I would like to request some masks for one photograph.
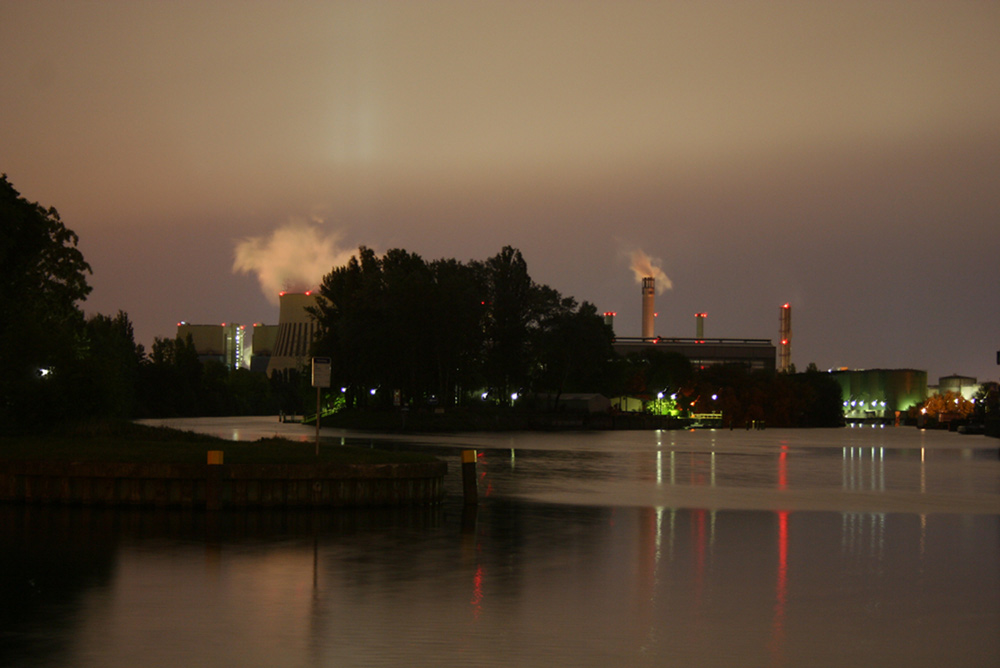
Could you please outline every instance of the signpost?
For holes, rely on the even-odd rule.
[[[316,389],[316,441],[315,450],[317,458],[319,454],[319,447],[321,416],[321,389],[330,387],[332,371],[332,362],[330,357],[312,357],[312,384]]]

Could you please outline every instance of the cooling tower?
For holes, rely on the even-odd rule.
[[[642,325],[641,336],[645,339],[650,339],[654,338],[655,299],[655,279],[652,277],[646,277],[642,279]]]
[[[300,368],[306,366],[310,356],[312,344],[316,330],[315,318],[305,309],[316,306],[316,297],[312,292],[298,293],[287,293],[280,293],[280,301],[278,331],[270,361],[266,372],[270,377],[274,372]]]
[[[780,309],[779,314],[779,332],[778,371],[785,372],[789,370],[791,364],[790,357],[791,335],[792,337],[791,322],[791,311],[789,303],[785,303]]]

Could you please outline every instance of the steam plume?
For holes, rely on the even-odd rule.
[[[232,269],[234,273],[256,273],[263,293],[273,303],[277,305],[280,291],[304,291],[317,288],[325,275],[335,267],[346,264],[354,251],[341,248],[342,232],[335,232],[324,235],[318,227],[303,220],[294,220],[274,231],[269,237],[249,237],[236,242],[234,263]]]
[[[637,283],[641,283],[643,278],[652,276],[655,280],[657,294],[661,293],[667,289],[672,289],[672,282],[658,265],[662,262],[659,259],[650,257],[640,249],[635,249],[630,254],[630,267],[634,273],[635,277]]]

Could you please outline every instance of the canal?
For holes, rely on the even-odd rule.
[[[424,449],[449,462],[446,501],[435,508],[306,512],[299,511],[206,512],[0,506],[0,583],[4,596],[0,664],[24,666],[553,666],[1000,666],[1000,460],[995,439],[905,428],[808,430],[470,434],[396,438],[323,429],[321,448],[358,440],[370,447]],[[277,434],[310,441],[311,428],[255,418],[176,421],[172,425],[217,434],[233,442],[226,448],[251,447],[256,438]],[[462,449],[476,449],[479,502],[473,513],[463,505],[460,457]]]

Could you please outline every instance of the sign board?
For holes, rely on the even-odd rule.
[[[312,386],[318,388],[327,388],[331,386],[332,364],[332,360],[328,357],[312,357]]]

